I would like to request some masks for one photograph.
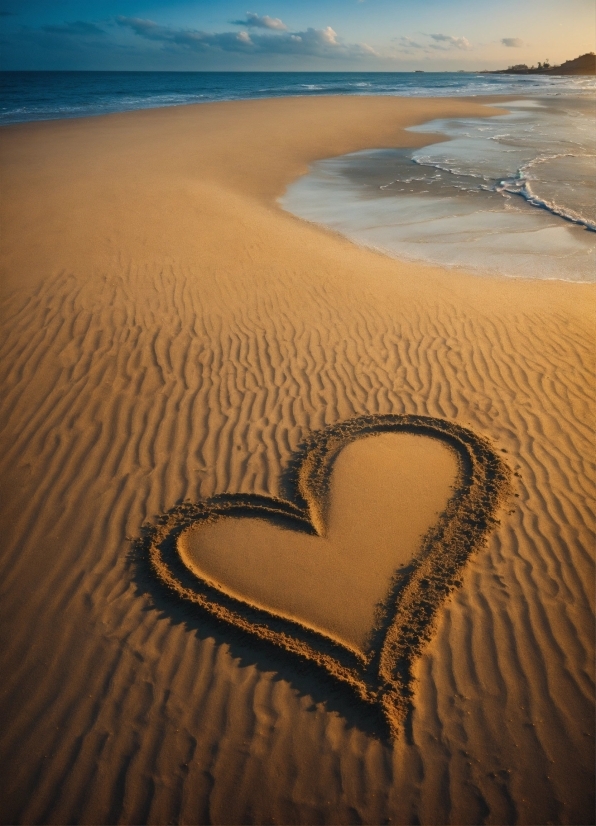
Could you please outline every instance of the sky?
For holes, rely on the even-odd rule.
[[[596,49],[596,3],[592,0],[257,0],[87,0],[0,0],[0,68],[4,70],[346,71],[443,71],[497,69],[521,63],[532,65],[547,60],[554,65]]]

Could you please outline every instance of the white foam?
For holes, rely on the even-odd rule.
[[[315,164],[310,174],[291,185],[281,202],[284,208],[300,216],[342,232],[359,243],[380,249],[391,255],[510,276],[585,281],[596,281],[596,218],[590,210],[594,202],[593,165],[596,143],[588,128],[590,112],[569,100],[557,102],[518,101],[515,113],[493,119],[473,119],[433,122],[415,129],[424,132],[444,131],[453,139],[412,152],[390,151],[363,152]]]

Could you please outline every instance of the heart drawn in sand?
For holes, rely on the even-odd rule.
[[[378,704],[391,732],[396,735],[411,700],[412,664],[430,635],[437,610],[455,585],[470,553],[483,541],[495,521],[495,512],[508,487],[509,472],[486,440],[455,424],[424,416],[389,415],[358,417],[312,434],[292,463],[286,477],[289,499],[247,495],[222,495],[197,503],[185,503],[166,513],[141,541],[148,550],[153,571],[169,589],[227,624],[324,669],[366,703]]]

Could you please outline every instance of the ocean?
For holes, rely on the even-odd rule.
[[[261,72],[0,72],[0,123],[10,123],[97,115],[130,110],[215,101],[301,95],[306,96],[331,94],[428,96],[529,95],[589,94],[596,90],[594,78],[580,77],[517,76],[466,73],[449,73]]]
[[[308,175],[291,185],[281,200],[282,207],[304,218],[336,229],[354,240],[396,256],[507,276],[588,281],[596,279],[596,80],[592,77],[521,76],[466,73],[382,73],[32,72],[4,72],[0,74],[0,124],[90,116],[133,110],[203,102],[288,96],[350,95],[441,96],[512,96],[505,105],[510,113],[490,118],[433,121],[415,130],[445,134],[450,140],[416,150],[379,148],[339,158],[320,160]]]

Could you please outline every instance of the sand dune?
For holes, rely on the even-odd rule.
[[[593,292],[590,286],[485,278],[392,261],[281,212],[274,200],[311,160],[368,147],[410,145],[423,137],[403,132],[403,126],[436,117],[484,111],[475,101],[321,98],[215,104],[2,129],[2,473],[2,704],[3,822],[376,823],[593,823],[594,674],[593,639]],[[515,493],[498,526],[464,570],[462,585],[439,612],[435,634],[416,663],[414,703],[402,736],[391,746],[343,695],[322,678],[185,607],[138,568],[128,540],[178,503],[228,493],[279,496],[287,464],[306,436],[328,425],[370,414],[408,414],[446,419],[491,440],[515,473]]]

